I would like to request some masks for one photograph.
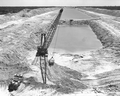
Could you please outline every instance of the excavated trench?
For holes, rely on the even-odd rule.
[[[71,53],[76,52],[74,53],[79,52],[86,51],[95,50],[101,48],[102,46],[101,42],[97,39],[97,37],[94,33],[89,26],[85,25],[83,27],[83,25],[81,26],[60,26],[58,27],[52,42],[50,48],[54,48],[55,46],[55,51],[58,52],[62,51]]]
[[[6,32],[6,35],[10,35],[9,37],[3,38],[3,42],[0,44],[2,45],[0,54],[1,62],[1,66],[3,65],[6,67],[1,67],[1,75],[4,75],[4,79],[2,76],[0,80],[5,80],[8,78],[12,77],[14,75],[8,74],[7,76],[7,73],[12,73],[10,72],[17,73],[19,69],[22,72],[28,70],[29,75],[28,78],[31,77],[35,77],[36,75],[36,78],[41,79],[38,77],[41,77],[39,67],[37,71],[36,69],[31,67],[32,71],[21,67],[25,67],[23,65],[31,64],[31,61],[33,61],[35,54],[33,56],[33,50],[35,53],[36,49],[36,43],[38,38],[34,33],[38,32],[39,30],[38,24],[43,25],[45,25],[41,23],[41,18],[46,17],[48,19],[47,17],[52,17],[52,13],[50,13],[45,15],[32,18],[29,18],[28,21],[18,24],[20,26],[11,26],[1,29],[1,34]],[[105,34],[110,34],[109,30],[105,29],[104,26],[101,26],[98,21],[89,21],[87,25],[82,26],[80,25],[72,27],[73,26],[58,26],[58,28],[51,44],[50,48],[53,49],[55,44],[56,50],[57,51],[63,50],[69,52],[73,52],[95,50],[101,48],[103,44],[103,46],[107,46],[111,45],[111,42],[118,39],[113,38],[116,36],[112,35],[109,36]],[[75,71],[72,67],[70,68],[61,66],[57,64],[53,65],[55,66],[49,67],[48,68],[48,80],[56,85],[61,85],[56,89],[60,89],[62,92],[64,91],[68,92],[77,89],[86,89],[88,86],[81,81],[81,78],[85,78],[82,72]],[[76,68],[76,66],[80,69],[79,63],[80,64],[84,64],[82,65],[88,64],[92,66],[92,67],[86,69],[90,74],[92,68],[94,67],[96,68],[98,63],[99,64],[106,64],[106,62],[100,62],[100,60],[105,60],[105,59],[110,61],[108,57],[104,57],[107,56],[101,53],[104,51],[99,51],[98,50],[99,54],[95,53],[93,53],[91,59],[85,59],[81,60],[81,58],[77,63],[73,63]],[[91,19],[91,17],[81,13],[79,18],[76,19]],[[37,85],[41,84],[39,81],[39,83],[33,80],[33,83],[37,83],[35,84]],[[77,15],[75,14],[77,13],[72,13],[69,9],[69,13]],[[34,36],[30,38],[31,34],[32,32]],[[73,17],[69,17],[69,19],[74,19]],[[15,63],[16,65],[17,66],[13,67]],[[7,69],[5,69],[9,67],[11,68]],[[11,39],[8,38],[11,36]],[[18,41],[18,37],[20,38]],[[112,43],[116,43],[118,42],[114,42]],[[67,15],[71,16],[70,14]],[[45,23],[46,25],[46,22],[42,22]],[[90,27],[87,26],[90,25]],[[41,87],[41,85],[40,86],[37,87]],[[50,16],[48,15],[51,14]]]
[[[76,25],[76,27],[73,23],[73,25],[69,25],[69,24],[65,26],[58,26],[54,37],[50,46],[50,49],[56,48],[55,49],[54,51],[58,52],[62,51],[71,53],[76,52],[74,53],[79,52],[93,50],[101,48],[102,46],[101,42],[97,39],[97,37],[88,25]],[[93,18],[85,14],[84,13],[71,8],[64,8],[63,15],[62,13],[61,20],[66,20],[66,19],[68,20],[81,19],[81,20],[86,19],[91,19]]]

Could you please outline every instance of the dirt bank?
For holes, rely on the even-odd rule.
[[[120,26],[119,28],[120,23],[117,21],[108,16],[103,15],[99,15],[99,17],[101,16],[105,16],[105,18],[102,17],[89,20],[62,20],[60,21],[60,25],[67,25],[78,26],[85,25],[90,26],[93,31],[101,42],[103,46],[101,49],[91,51],[84,53],[78,53],[77,55],[73,55],[69,54],[69,55],[64,54],[63,58],[70,57],[67,62],[62,59],[60,59],[62,63],[62,64],[57,63],[53,66],[52,67],[48,67],[48,82],[52,83],[55,85],[60,85],[57,87],[63,88],[62,91],[68,90],[65,92],[68,92],[72,90],[80,89],[81,90],[86,90],[84,89],[98,86],[97,87],[104,85],[108,85],[105,83],[108,83],[112,81],[117,81],[119,84],[119,74],[113,74],[118,78],[109,80],[107,79],[112,78],[111,73],[114,73],[114,69],[115,70],[120,68],[120,62],[119,58],[120,56],[119,43],[120,41],[119,36]],[[0,27],[0,46],[1,44],[0,51],[0,68],[1,80],[6,80],[12,77],[14,72],[15,73],[23,71],[26,72],[24,75],[29,76],[26,78],[33,77],[39,79],[35,81],[36,85],[43,81],[40,80],[41,76],[40,73],[40,69],[38,73],[38,71],[39,67],[36,69],[32,67],[31,68],[31,64],[34,59],[36,51],[36,47],[40,44],[39,40],[41,32],[45,31],[48,26],[50,23],[52,18],[53,18],[58,14],[58,10],[45,13],[46,14],[40,14],[39,11],[41,12],[38,8],[35,12],[35,16],[34,17],[34,12],[32,11],[26,15],[25,10],[21,12],[17,13],[13,15],[7,16],[4,15],[0,17],[1,22]],[[11,75],[3,78],[3,75],[6,75],[6,71],[13,74]],[[39,63],[38,61],[35,66],[39,66]],[[25,18],[23,15],[21,17],[21,14],[25,14]],[[92,13],[93,15],[97,15],[98,14]],[[61,57],[63,56],[63,53],[62,55],[58,55]],[[10,67],[5,67],[8,66]],[[18,71],[17,69],[18,66]]]

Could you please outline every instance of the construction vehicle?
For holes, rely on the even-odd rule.
[[[48,49],[52,40],[54,35],[57,28],[57,26],[58,24],[63,11],[63,9],[60,9],[59,13],[58,14],[54,20],[52,20],[52,21],[47,31],[48,32],[45,32],[41,33],[41,39],[40,37],[41,42],[40,46],[37,47],[37,51],[36,56],[37,59],[41,59],[39,60],[40,62],[40,67],[42,79],[44,84],[46,84],[47,69],[48,63],[50,67],[51,66],[54,64],[53,56],[48,62]]]
[[[22,75],[18,74],[15,74],[11,81],[9,82],[8,89],[9,92],[16,91],[20,85],[23,81],[23,79],[24,79]]]

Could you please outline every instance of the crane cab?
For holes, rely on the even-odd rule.
[[[54,58],[52,57],[49,61],[48,60],[49,66],[53,66],[55,62]]]

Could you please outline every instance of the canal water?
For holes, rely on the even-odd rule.
[[[86,14],[82,12],[77,10],[78,9],[68,8],[64,8],[61,18],[62,19],[92,19],[94,17],[89,16]]]
[[[92,50],[101,48],[102,46],[101,42],[99,41],[94,33],[89,26],[85,26],[81,25],[83,26],[58,26],[58,27],[55,34],[49,49],[53,51],[58,52],[62,51],[71,53],[74,52],[79,52]],[[61,18],[62,19],[90,19],[91,17],[81,12],[74,9],[65,9],[63,12],[63,14]]]

